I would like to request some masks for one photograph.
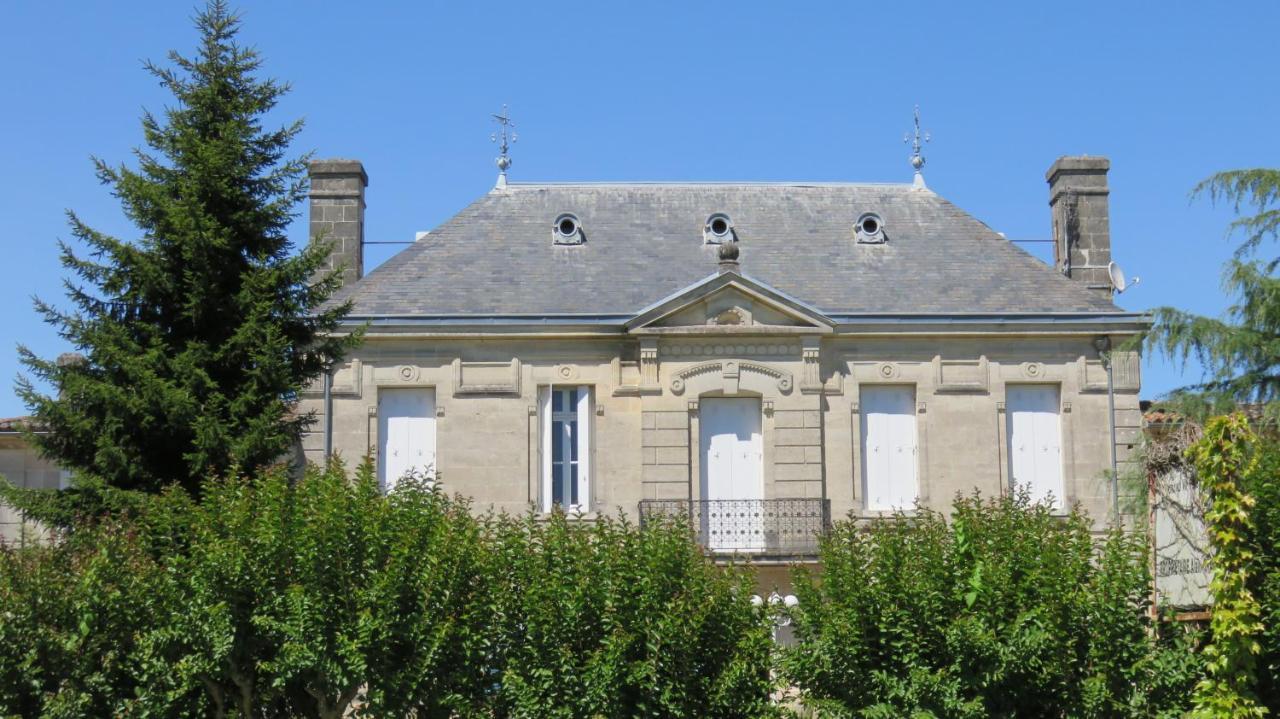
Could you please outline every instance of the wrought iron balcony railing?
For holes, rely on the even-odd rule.
[[[828,529],[830,522],[829,502],[823,499],[796,498],[791,499],[741,500],[642,500],[639,507],[641,523],[660,517],[676,518],[685,517],[695,532],[699,543],[711,551],[719,553],[733,553],[762,557],[811,557],[817,554],[819,536]]]

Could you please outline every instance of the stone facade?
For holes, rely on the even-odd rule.
[[[25,420],[0,420],[0,476],[19,487],[30,489],[54,489],[66,486],[67,476],[55,463],[41,458],[21,430]],[[38,525],[23,519],[16,511],[4,504],[0,504],[0,541],[20,543],[37,537],[41,531]]]
[[[1068,502],[1080,502],[1094,518],[1105,519],[1111,511],[1110,456],[1105,373],[1093,347],[1094,333],[1065,332],[982,338],[940,334],[866,337],[823,336],[816,341],[768,334],[762,327],[759,334],[707,332],[648,340],[575,337],[403,338],[392,332],[371,331],[361,349],[335,372],[333,402],[334,450],[351,463],[378,451],[378,393],[388,388],[427,387],[435,390],[437,469],[446,488],[475,498],[478,509],[520,513],[538,505],[540,475],[537,388],[570,383],[594,388],[592,512],[636,514],[642,499],[699,499],[698,406],[706,397],[760,397],[763,409],[765,498],[824,498],[833,516],[867,516],[860,458],[859,390],[880,383],[915,387],[919,452],[918,477],[921,504],[945,510],[956,493],[1008,491],[1009,471],[1004,397],[1010,385],[1051,384],[1060,388],[1064,485]],[[1117,453],[1123,468],[1141,430],[1137,356],[1117,353],[1115,370]],[[473,392],[457,381],[471,367],[506,366],[512,380],[506,390]],[[322,460],[323,415],[303,445],[309,460]],[[813,362],[811,348],[817,349],[818,383],[807,388],[802,381]],[[304,408],[321,412],[320,395],[311,392]],[[648,343],[656,351],[647,368],[639,356]],[[640,382],[646,371],[656,380],[649,387]]]

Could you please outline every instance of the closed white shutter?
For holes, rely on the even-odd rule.
[[[860,391],[863,470],[866,486],[867,510],[882,511],[912,508],[918,495],[917,437],[914,388],[898,386],[867,386]]]
[[[541,471],[541,507],[544,512],[549,512],[553,506],[552,489],[552,466],[551,433],[552,412],[551,407],[551,386],[538,388],[540,440],[539,444]]]
[[[1033,502],[1045,502],[1052,496],[1052,506],[1057,509],[1064,507],[1064,493],[1061,448],[1061,431],[1058,387],[1049,385],[1008,386],[1006,393],[1007,444],[1010,461],[1010,476],[1013,487],[1027,487]]]
[[[381,390],[379,394],[379,481],[385,491],[391,490],[397,481],[411,471],[417,471],[431,476],[435,474],[436,438],[434,392],[428,388],[397,388]]]

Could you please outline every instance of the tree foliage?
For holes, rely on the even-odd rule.
[[[1208,675],[1196,687],[1194,716],[1205,719],[1236,717],[1260,717],[1268,713],[1256,694],[1258,656],[1262,651],[1260,640],[1263,634],[1262,608],[1254,591],[1256,583],[1254,576],[1258,557],[1254,550],[1255,528],[1251,516],[1256,501],[1245,489],[1254,482],[1263,466],[1255,449],[1258,441],[1244,416],[1216,417],[1206,425],[1203,437],[1187,451],[1194,463],[1202,488],[1210,499],[1205,519],[1209,541],[1213,551],[1211,555],[1212,577],[1210,587],[1214,600],[1211,624],[1211,640],[1203,651]]]
[[[1198,672],[1189,638],[1176,632],[1162,641],[1154,638],[1149,612],[1148,556],[1143,538],[1115,530],[1098,540],[1091,533],[1091,521],[1077,511],[1060,518],[1022,494],[992,499],[957,498],[949,524],[942,515],[920,508],[915,515],[878,520],[863,528],[852,520],[839,523],[821,543],[822,576],[800,575],[794,619],[798,644],[785,660],[787,676],[799,687],[806,702],[833,716],[888,717],[1005,717],[1038,716],[1111,717],[1180,716]]]
[[[1225,408],[1240,402],[1273,404],[1280,396],[1280,279],[1276,273],[1280,257],[1258,257],[1264,243],[1277,240],[1280,224],[1280,170],[1258,168],[1217,173],[1200,184],[1193,193],[1197,196],[1208,196],[1211,201],[1230,203],[1239,217],[1230,224],[1231,232],[1243,237],[1233,258],[1227,262],[1223,272],[1223,289],[1236,299],[1223,318],[1204,317],[1171,307],[1156,308],[1154,325],[1145,340],[1149,346],[1182,363],[1193,357],[1205,367],[1206,380],[1185,389],[1183,393],[1196,395],[1199,400],[1182,404],[1185,410],[1198,405],[1209,412],[1231,411]]]
[[[109,236],[69,213],[71,232],[88,253],[62,245],[62,262],[74,278],[64,281],[70,310],[37,299],[36,310],[85,356],[83,361],[55,361],[19,349],[25,367],[56,390],[48,396],[23,377],[17,390],[45,432],[33,436],[43,453],[63,466],[95,476],[116,487],[156,491],[173,481],[196,493],[205,477],[222,476],[235,466],[248,471],[281,459],[312,418],[294,413],[298,391],[320,375],[325,359],[339,356],[353,339],[329,336],[347,310],[345,305],[320,306],[337,289],[337,273],[310,284],[325,259],[326,247],[313,246],[292,257],[286,231],[306,188],[304,158],[287,158],[288,145],[300,130],[300,123],[264,129],[264,120],[288,87],[254,77],[261,62],[256,52],[237,44],[238,21],[222,0],[214,0],[195,18],[201,41],[193,58],[170,53],[171,67],[145,65],[174,99],[162,115],[143,114],[144,149],[136,150],[137,170],[94,160],[98,177],[120,201],[125,215],[142,233],[134,243]]]

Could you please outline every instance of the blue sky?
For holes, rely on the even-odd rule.
[[[412,240],[415,231],[432,228],[492,186],[495,176],[489,114],[508,102],[519,126],[513,180],[744,180],[909,181],[908,150],[901,142],[917,102],[932,136],[926,173],[931,188],[1013,239],[1047,239],[1051,230],[1043,172],[1058,155],[1085,153],[1111,157],[1112,242],[1117,260],[1143,283],[1117,300],[1130,311],[1169,304],[1211,315],[1224,310],[1218,271],[1233,246],[1223,237],[1230,210],[1188,200],[1195,183],[1218,169],[1277,165],[1275,54],[1280,5],[1274,2],[870,3],[685,2],[597,3],[272,2],[243,0],[244,39],[264,53],[266,73],[294,84],[277,117],[307,120],[297,150],[364,160],[369,175],[367,239]],[[88,156],[126,163],[141,139],[138,118],[143,108],[160,110],[168,100],[140,62],[193,48],[192,5],[182,2],[75,3],[52,1],[8,3],[0,32],[0,93],[8,110],[0,114],[0,200],[7,260],[0,264],[0,417],[25,412],[8,387],[20,370],[14,348],[20,341],[45,356],[67,348],[30,310],[32,294],[57,302],[62,296],[55,241],[69,237],[63,211],[73,209],[97,229],[135,238],[111,194],[94,180]],[[1148,357],[1142,394],[1148,398],[1198,377]],[[394,246],[369,247],[369,268],[386,259]],[[296,223],[294,242],[305,242],[305,227]],[[1049,245],[1022,245],[1044,257]]]

